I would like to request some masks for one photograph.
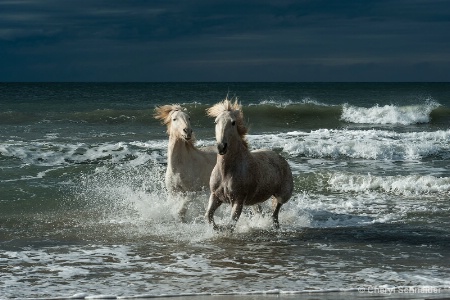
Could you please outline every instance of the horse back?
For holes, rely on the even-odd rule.
[[[261,176],[275,176],[279,178],[285,178],[291,171],[288,163],[282,156],[271,150],[260,149],[262,150],[255,150],[251,152],[252,157],[258,168]]]
[[[252,157],[255,165],[252,169],[255,176],[256,186],[255,193],[252,203],[247,203],[250,204],[261,202],[266,200],[271,196],[281,197],[287,201],[292,194],[293,188],[293,179],[291,170],[286,160],[280,155],[270,150],[256,150],[251,152]]]

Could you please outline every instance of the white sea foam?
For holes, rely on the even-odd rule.
[[[19,159],[25,164],[44,166],[53,166],[70,164],[75,163],[86,163],[98,161],[106,161],[110,163],[117,163],[123,161],[137,159],[142,163],[151,158],[156,158],[159,152],[167,147],[167,141],[153,141],[151,142],[120,142],[95,144],[77,143],[28,142],[8,142],[0,144],[0,155]]]
[[[400,106],[392,105],[376,106],[368,108],[353,106],[348,104],[344,104],[341,119],[348,122],[352,123],[375,124],[395,124],[408,125],[422,123],[428,123],[430,120],[430,113],[435,109],[441,105],[432,101],[431,101],[422,105]]]
[[[302,132],[298,131],[285,133],[260,135],[250,135],[249,140],[253,148],[274,148],[281,149],[288,154],[292,156],[323,157],[329,157],[334,158],[343,157],[382,160],[420,160],[426,157],[439,155],[446,158],[450,149],[450,130],[443,130],[431,132],[416,132],[398,133],[393,131],[375,130],[337,130],[322,129],[309,132]]]
[[[411,209],[411,205],[397,208],[392,208],[387,205],[392,199],[389,195],[385,195],[374,193],[358,194],[354,195],[338,194],[332,194],[328,195],[309,193],[301,193],[293,195],[290,201],[283,206],[280,215],[280,223],[289,230],[297,230],[300,228],[329,228],[344,227],[365,226],[370,224],[391,222],[394,220],[400,220]]]
[[[382,130],[337,130],[321,129],[308,132],[295,131],[275,134],[249,135],[248,138],[253,149],[263,148],[280,149],[291,156],[302,156],[320,158],[328,157],[333,158],[343,157],[382,160],[419,160],[432,156],[440,156],[444,159],[450,157],[450,130],[442,130],[431,132],[412,132],[400,133]],[[54,166],[95,162],[114,163],[129,161],[134,161],[135,165],[142,164],[150,160],[164,161],[167,144],[167,140],[156,140],[145,142],[120,142],[93,144],[79,143],[35,142],[24,142],[17,141],[0,143],[0,156],[18,159],[25,165]],[[215,142],[199,140],[198,146],[210,146]]]
[[[365,175],[357,175],[340,173],[336,173],[329,179],[330,189],[334,191],[351,192],[361,192],[374,191],[378,190],[389,193],[405,195],[417,195],[432,194],[436,193],[441,194],[450,194],[450,178],[446,177],[424,176],[417,175],[401,176],[374,176],[369,174]]]

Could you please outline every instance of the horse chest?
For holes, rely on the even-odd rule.
[[[245,193],[246,195],[248,191],[248,187],[246,183],[238,178],[233,176],[228,176],[226,177],[221,177],[218,181],[219,184],[215,187],[214,194],[223,202],[228,203],[232,203],[236,201],[240,201]]]
[[[230,196],[231,194],[230,193],[231,189],[227,181],[221,181],[215,188],[213,192],[220,201],[227,203],[231,202]]]
[[[252,193],[252,186],[254,181],[254,177],[249,162],[238,158],[232,159],[228,158],[224,159],[217,163],[211,175],[212,191],[219,200],[226,203],[234,203],[235,201],[242,202]]]
[[[166,186],[169,190],[184,191],[194,191],[202,189],[202,185],[199,181],[198,177],[192,176],[183,172],[179,172],[170,170],[166,172]]]

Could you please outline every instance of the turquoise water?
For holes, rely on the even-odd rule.
[[[373,287],[435,287],[444,293],[450,286],[450,166],[450,83],[106,83],[1,83],[0,89],[0,298],[58,297],[100,295],[126,296],[194,293],[246,293],[254,291],[355,290]],[[294,173],[295,192],[280,214],[281,231],[272,230],[270,217],[243,215],[233,235],[216,233],[202,220],[208,196],[201,197],[188,208],[188,223],[180,223],[176,216],[176,204],[167,199],[164,182],[168,140],[164,128],[153,117],[155,105],[179,103],[188,109],[199,146],[214,145],[214,121],[205,116],[205,109],[228,96],[240,98],[250,131],[248,138],[251,148],[272,148],[287,159]],[[219,213],[218,223],[229,218],[229,208],[224,206]]]

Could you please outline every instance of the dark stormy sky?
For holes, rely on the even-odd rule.
[[[450,81],[450,0],[339,0],[276,0],[272,1],[252,0],[145,1],[140,0],[0,0],[0,81]]]

